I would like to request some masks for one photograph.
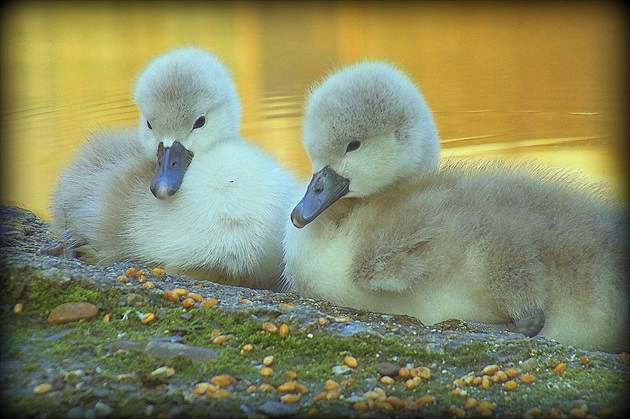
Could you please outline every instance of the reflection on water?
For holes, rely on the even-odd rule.
[[[627,201],[623,158],[626,154],[627,56],[624,14],[611,3],[593,3],[492,5],[475,3],[421,4],[394,3],[397,7],[356,3],[284,5],[210,3],[105,5],[14,5],[4,10],[2,46],[2,201],[20,204],[47,218],[50,197],[59,173],[88,134],[102,128],[135,125],[138,114],[130,95],[137,76],[146,62],[169,49],[193,44],[215,53],[233,74],[243,103],[242,135],[264,148],[305,179],[310,174],[310,163],[300,143],[303,106],[308,87],[339,66],[367,58],[389,60],[408,72],[422,89],[440,131],[443,157],[506,159],[536,158],[544,164],[578,169],[592,180],[609,182],[615,197]]]

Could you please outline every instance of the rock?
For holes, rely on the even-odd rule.
[[[390,362],[383,362],[377,365],[377,372],[382,376],[389,376],[393,378],[396,378],[399,374],[400,368],[402,368],[398,365]]]
[[[205,363],[215,361],[219,358],[218,353],[212,349],[178,343],[163,342],[157,341],[150,341],[144,349],[145,352],[156,357],[164,359],[170,359],[177,355],[190,359],[195,362]]]
[[[53,325],[65,324],[66,323],[75,322],[83,319],[88,320],[97,316],[99,311],[97,307],[93,304],[85,302],[68,302],[60,305],[53,309],[48,318],[48,322]]]
[[[288,405],[280,402],[272,401],[267,401],[260,406],[259,406],[257,410],[263,413],[272,417],[278,417],[291,416],[297,413],[298,409],[296,405]]]
[[[416,411],[397,410],[375,413],[374,417],[445,417],[453,405],[462,411],[466,398],[452,398],[453,382],[471,374],[481,376],[484,367],[491,364],[528,371],[536,380],[509,392],[495,388],[479,393],[481,387],[460,389],[495,405],[495,417],[526,416],[533,405],[540,408],[541,416],[578,414],[624,416],[630,399],[628,354],[609,354],[565,346],[543,338],[529,338],[513,333],[479,333],[457,319],[428,327],[410,316],[387,315],[338,307],[324,301],[302,298],[293,292],[280,293],[230,286],[171,275],[152,278],[156,289],[147,289],[135,280],[124,284],[116,280],[131,267],[151,271],[145,267],[120,261],[108,266],[97,266],[78,261],[38,254],[36,250],[57,244],[46,223],[20,208],[0,206],[0,280],[4,288],[0,300],[0,324],[2,328],[2,414],[8,417],[143,417],[206,417],[210,413],[219,417],[308,417],[315,406],[322,417],[362,416],[352,406],[377,385],[389,395],[416,397],[429,394],[436,399]],[[295,368],[300,383],[310,392],[294,404],[279,403],[280,393],[250,392],[246,390],[262,382],[256,365],[268,354],[276,356],[278,369]],[[82,322],[54,329],[41,319],[51,309],[49,296],[78,300],[98,301],[103,312],[112,314],[110,323]],[[404,379],[399,376],[391,389],[379,384],[382,375],[393,376],[397,366],[426,366],[432,374],[417,390],[403,390]],[[221,303],[211,308],[196,308],[183,313],[178,305],[164,298],[164,290],[178,288],[194,290],[205,298],[215,298]],[[225,400],[209,400],[194,393],[195,383],[209,381],[216,374],[230,374],[238,380]],[[340,398],[332,403],[311,403],[329,379],[356,382],[350,387],[341,387]],[[290,325],[291,334],[285,338],[265,333],[261,327],[267,322]],[[157,313],[157,322],[122,321],[124,311]],[[213,345],[208,338],[214,328],[235,336],[223,345]],[[178,371],[167,379],[149,374],[161,366],[174,367]],[[345,355],[358,357],[360,367],[352,369],[340,364]],[[551,370],[559,363],[567,364],[567,372],[559,376]],[[50,382],[48,391],[39,393],[33,387],[45,381]],[[11,309],[18,302],[24,302],[24,311],[17,316]],[[239,352],[244,342],[253,344],[254,352]],[[273,379],[284,381],[280,371]],[[582,356],[589,357],[586,365],[580,361]]]

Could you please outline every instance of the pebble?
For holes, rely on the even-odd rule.
[[[95,305],[85,302],[72,302],[68,303],[62,304],[53,309],[48,318],[48,322],[53,325],[56,325],[74,322],[84,319],[91,319],[97,316],[99,311]]]
[[[179,355],[190,359],[195,362],[206,363],[216,361],[219,357],[217,352],[208,348],[197,346],[193,346],[179,343],[175,343],[156,341],[149,341],[144,349],[144,352],[161,359],[170,359],[177,355]]]
[[[401,367],[399,365],[389,362],[384,362],[377,365],[377,372],[382,376],[389,376],[395,378],[399,375],[399,372]]]
[[[271,401],[267,401],[257,408],[257,410],[269,416],[273,417],[288,416],[292,416],[296,414],[298,410],[298,406],[294,405],[286,404],[281,402]]]
[[[84,415],[84,410],[80,407],[73,407],[67,412],[66,417],[68,419],[83,419]]]

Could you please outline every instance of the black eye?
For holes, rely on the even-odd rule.
[[[354,140],[349,143],[348,143],[347,147],[346,152],[349,152],[357,150],[360,147],[361,143],[361,142],[357,140]]]
[[[204,115],[200,115],[202,116],[198,117],[193,126],[193,129],[197,129],[202,127],[205,125],[206,121],[206,119]]]
[[[146,122],[147,126],[151,131],[152,129],[152,127],[149,121],[147,120]]]

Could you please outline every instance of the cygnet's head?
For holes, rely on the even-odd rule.
[[[195,154],[203,154],[218,142],[225,141],[238,136],[241,108],[233,81],[223,65],[213,56],[201,50],[193,48],[184,48],[172,51],[157,58],[146,67],[138,80],[135,91],[135,98],[140,110],[139,134],[147,154],[153,158],[157,155],[157,165],[156,174],[151,189],[154,195],[160,199],[165,199],[176,193],[182,183],[187,168]]]
[[[437,170],[439,151],[439,141],[431,113],[422,96],[412,81],[400,71],[388,64],[367,61],[344,68],[333,74],[313,90],[307,102],[303,130],[303,141],[312,163],[314,175],[305,196],[292,212],[292,220],[295,226],[300,228],[309,223],[341,197],[366,197],[376,193],[404,178],[424,176]]]

